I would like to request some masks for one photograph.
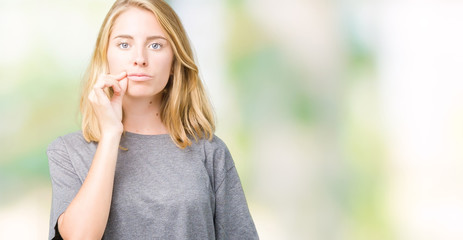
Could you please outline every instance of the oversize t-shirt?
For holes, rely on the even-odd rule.
[[[240,180],[232,158],[225,144],[216,136],[210,141],[203,139],[184,149],[178,148],[168,134],[160,135],[143,135],[127,132],[121,138],[120,145],[128,150],[119,149],[113,189],[113,194],[108,222],[102,239],[258,239],[254,223],[250,214]],[[50,220],[49,239],[53,238],[58,217],[64,212],[79,190],[86,177],[96,151],[97,143],[93,142],[87,143],[80,131],[57,138],[49,145],[47,150],[52,187],[52,202]]]

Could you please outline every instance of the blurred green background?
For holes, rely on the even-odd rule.
[[[218,121],[217,135],[227,143],[235,160],[255,223],[261,239],[350,239],[354,240],[413,239],[463,239],[463,176],[463,81],[463,27],[463,3],[459,1],[435,1],[290,0],[286,1],[266,0],[170,0],[171,4],[181,18],[193,44],[202,76],[215,108]],[[48,144],[57,137],[80,129],[78,106],[81,78],[89,61],[100,25],[113,1],[0,0],[0,149],[0,239],[47,239],[51,194],[46,152]]]

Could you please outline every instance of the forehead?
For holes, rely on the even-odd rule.
[[[144,9],[136,7],[130,7],[120,14],[115,20],[111,34],[111,37],[117,34],[125,34],[133,36],[137,36],[158,35],[166,37],[166,33],[155,16],[151,11]]]

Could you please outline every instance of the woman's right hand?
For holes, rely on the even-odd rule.
[[[122,100],[127,89],[127,75],[125,71],[117,75],[101,74],[98,78],[93,88],[89,94],[88,98],[95,114],[100,128],[101,134],[100,140],[87,175],[81,187],[67,208],[58,218],[58,229],[64,239],[100,239],[103,235],[108,221],[112,197],[115,171],[116,167],[120,138],[123,131],[122,116]],[[110,99],[103,90],[110,87],[113,89],[114,93]]]
[[[99,77],[88,97],[98,121],[102,137],[107,134],[122,134],[123,130],[122,117],[122,100],[127,89],[127,72],[123,72],[117,75],[101,74]],[[114,94],[110,100],[103,90],[110,87],[112,87]]]

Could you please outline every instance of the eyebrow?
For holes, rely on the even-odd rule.
[[[164,37],[159,35],[155,35],[147,37],[146,41],[157,39],[163,39],[167,41],[168,40]],[[115,37],[112,39],[121,38],[134,39],[133,36],[129,35],[119,35]]]

